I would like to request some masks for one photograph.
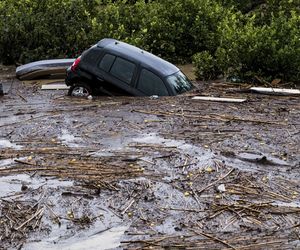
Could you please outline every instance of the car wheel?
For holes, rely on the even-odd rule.
[[[80,84],[76,84],[70,87],[68,94],[68,95],[76,97],[87,97],[92,94],[92,90],[91,89],[87,84],[79,83]]]

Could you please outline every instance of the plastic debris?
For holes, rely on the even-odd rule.
[[[218,191],[222,192],[226,192],[226,189],[224,184],[222,184],[217,187]]]
[[[150,96],[150,99],[155,100],[153,99],[158,99],[160,97],[157,95],[154,95]]]

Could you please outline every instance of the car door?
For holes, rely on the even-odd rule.
[[[153,96],[151,95],[164,96],[169,96],[170,94],[164,82],[158,75],[151,71],[145,68],[141,68],[139,77],[136,88],[140,91],[144,93],[144,95]]]

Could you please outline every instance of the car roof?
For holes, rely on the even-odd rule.
[[[158,72],[164,76],[168,76],[173,74],[179,71],[179,69],[174,65],[166,61],[159,57],[152,54],[132,45],[114,39],[106,38],[101,40],[97,43],[97,47],[106,49],[113,52],[117,52],[119,54],[132,59],[139,62],[143,65],[154,70],[154,71]]]

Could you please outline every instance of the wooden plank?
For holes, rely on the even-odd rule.
[[[44,90],[68,90],[70,87],[65,84],[48,84],[46,85],[42,85],[41,89]]]
[[[196,96],[191,99],[196,100],[207,101],[224,102],[228,102],[241,103],[246,101],[247,99],[228,98],[211,97],[207,96]]]
[[[291,89],[273,88],[256,87],[252,87],[249,89],[258,93],[266,94],[279,95],[300,95],[300,90],[298,89]]]

